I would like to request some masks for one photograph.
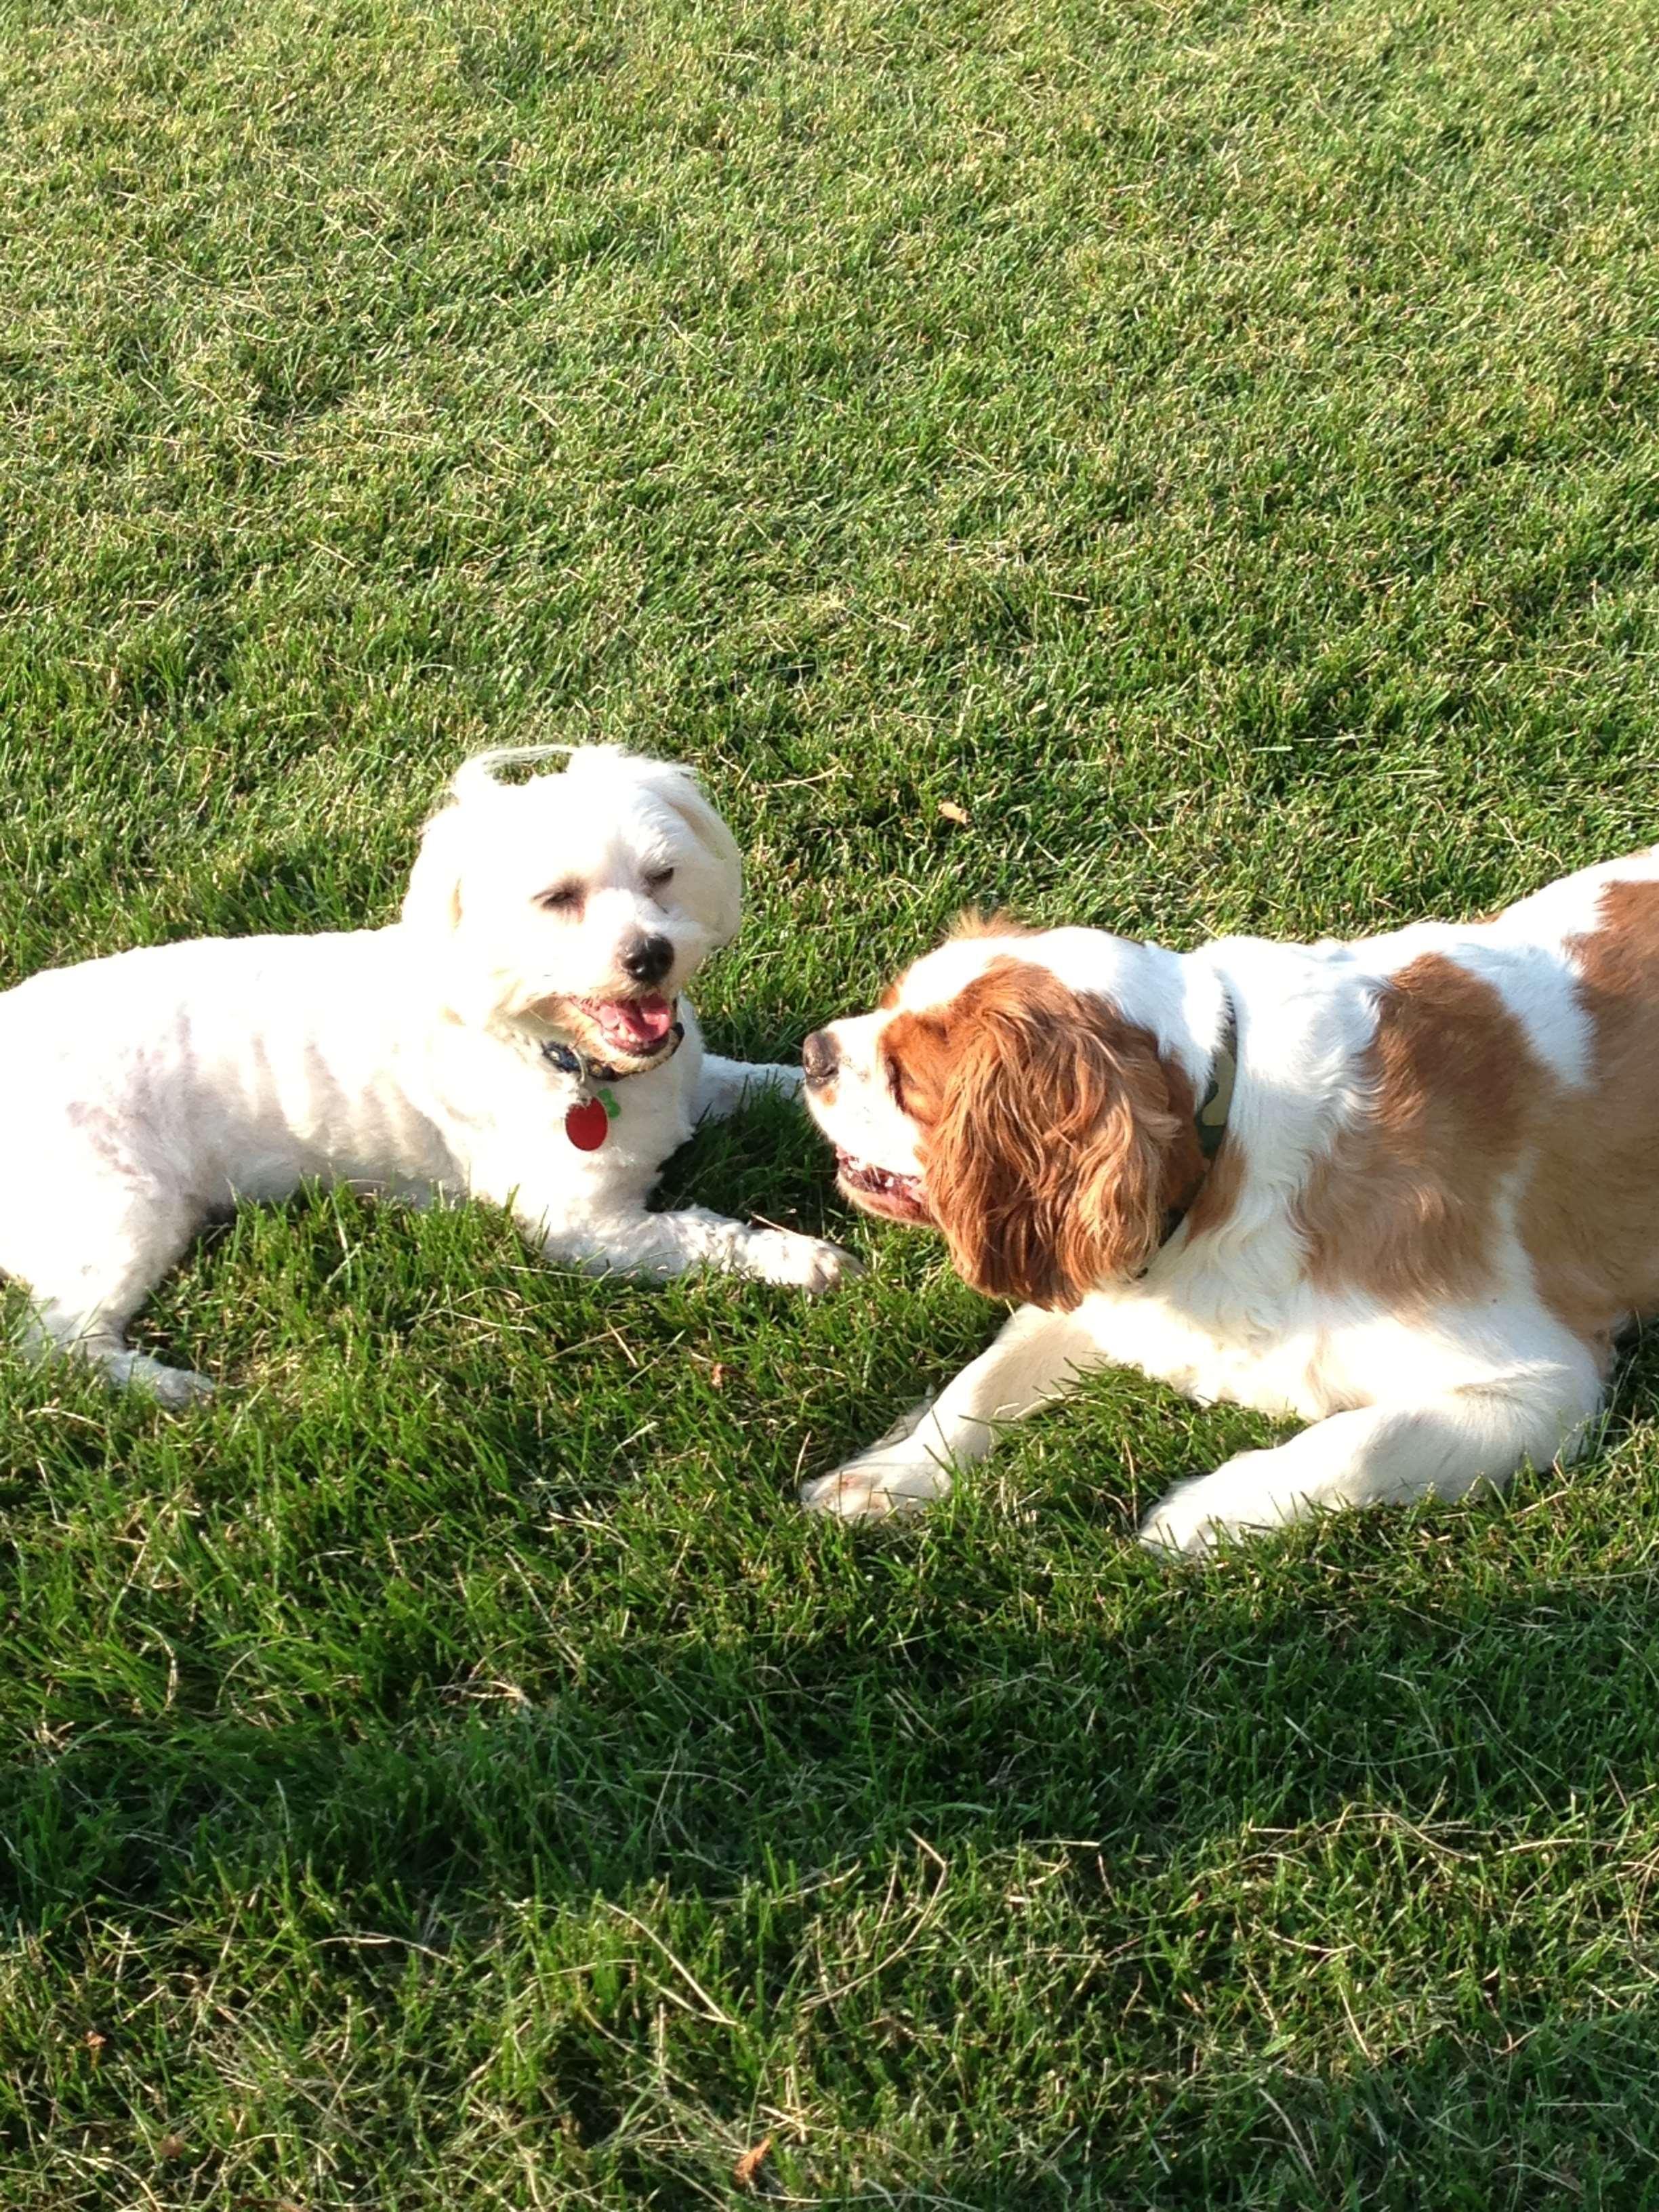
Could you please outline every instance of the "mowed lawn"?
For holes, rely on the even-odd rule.
[[[1313,5],[445,0],[3,0],[0,32],[0,976],[156,939],[386,921],[441,780],[482,743],[618,738],[698,763],[749,856],[749,921],[696,994],[718,1048],[786,1056],[975,901],[1191,944],[1222,929],[1316,935],[1481,909],[1659,835],[1659,17],[1639,0]],[[1636,1351],[1594,1456],[1497,1504],[1332,1525],[1174,1571],[1133,1546],[1137,1512],[1273,1425],[1109,1375],[919,1525],[852,1532],[800,1517],[793,1491],[950,1372],[997,1324],[925,1238],[850,1219],[805,1122],[775,1108],[694,1144],[670,1188],[852,1242],[871,1272],[832,1301],[715,1280],[653,1291],[550,1272],[485,1208],[422,1216],[327,1194],[240,1220],[165,1287],[143,1340],[223,1382],[213,1407],[177,1419],[1,1357],[0,2201],[7,2211],[422,2212],[726,2204],[749,2151],[756,2199],[806,2207],[1644,2207],[1659,2198],[1659,1355]]]

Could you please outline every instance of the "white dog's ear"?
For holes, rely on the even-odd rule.
[[[461,824],[469,810],[488,803],[502,788],[495,772],[501,767],[531,764],[571,749],[568,746],[536,745],[490,749],[465,760],[450,781],[447,803],[426,823],[400,916],[404,924],[434,932],[454,932],[463,918],[460,880],[465,834]]]
[[[454,932],[461,921],[462,807],[452,803],[428,821],[402,907],[401,920],[404,925],[434,933]]]
[[[703,793],[693,772],[679,764],[666,763],[645,763],[649,786],[672,807],[717,865],[721,876],[721,902],[713,926],[716,945],[728,945],[738,933],[742,912],[742,859],[732,832]]]

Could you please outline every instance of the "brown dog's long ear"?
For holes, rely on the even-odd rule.
[[[1060,1310],[1073,1309],[1090,1290],[1139,1272],[1157,1249],[1173,1189],[1202,1168],[1195,1138],[1174,1093],[1185,1079],[1166,1069],[1148,1032],[1127,1023],[1103,1000],[1079,996],[1044,969],[1011,958],[996,962],[950,1008],[951,1058],[946,1106],[926,1142],[923,1167],[929,1206],[964,1279],[983,1291]]]

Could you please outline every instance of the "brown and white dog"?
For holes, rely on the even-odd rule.
[[[1022,1303],[988,1351],[871,1449],[802,1492],[808,1505],[851,1517],[920,1507],[993,1446],[998,1425],[1024,1417],[1104,1362],[1133,1364],[1203,1401],[1228,1400],[1313,1425],[1279,1448],[1246,1452],[1167,1494],[1141,1530],[1149,1546],[1176,1553],[1332,1508],[1462,1493],[1577,1454],[1595,1426],[1620,1330],[1659,1307],[1659,849],[1571,876],[1481,924],[1424,924],[1372,939],[1297,947],[1235,937],[1183,955],[1079,928],[1027,934],[1005,921],[975,922],[906,971],[873,1013],[836,1023],[808,1039],[804,1055],[810,1110],[839,1151],[841,1188],[872,1213],[936,1226],[969,1283]]]

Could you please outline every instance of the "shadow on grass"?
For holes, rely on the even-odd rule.
[[[1613,1790],[1642,1791],[1659,1771],[1659,1702],[1652,1698],[1651,1589],[1643,1582],[1589,1598],[1550,1587],[1441,1612],[1386,1603],[1285,1611],[1245,1590],[1206,1592],[1202,1607],[1161,1604],[1145,1625],[1091,1637],[1032,1635],[946,1620],[889,1642],[876,1585],[860,1630],[710,1644],[647,1634],[594,1644],[567,1689],[481,1705],[470,1692],[398,1725],[257,1724],[196,1712],[108,1723],[9,1770],[3,1785],[15,1900],[24,1923],[41,1927],[96,1900],[163,1905],[209,1865],[261,1874],[279,1858],[366,1897],[408,1929],[431,1927],[448,1900],[622,1893],[660,1881],[714,1895],[781,1864],[807,1876],[883,1856],[916,1832],[947,1856],[1065,1835],[1131,1864],[1179,1854],[1218,1833],[1319,1824],[1358,1800],[1443,1834]]]
[[[902,2212],[1190,2212],[1237,2207],[1237,2212],[1492,2212],[1492,2207],[1576,2206],[1607,2212],[1646,2212],[1654,2203],[1659,2129],[1652,2094],[1659,2003],[1647,1999],[1601,2017],[1539,2023],[1483,2047],[1451,2036],[1436,2036],[1408,2060],[1358,2059],[1323,2078],[1265,2064],[1244,2067],[1205,2097],[1177,2098],[1142,2142],[1091,2142],[1014,2170],[1009,2159],[941,2160],[908,2185],[854,2186],[805,2199],[819,2206],[902,2208]],[[702,2192],[661,2200],[691,2206]]]
[[[148,1714],[74,1696],[64,1712],[82,1732],[17,1758],[0,1780],[18,1926],[46,1927],[100,1899],[163,1906],[210,1865],[258,1872],[277,1858],[374,1900],[388,1925],[428,1928],[451,1899],[622,1893],[660,1880],[714,1895],[781,1864],[805,1875],[878,1859],[916,1832],[946,1855],[1067,1836],[1138,1864],[1249,1826],[1316,1824],[1358,1800],[1443,1829],[1652,1785],[1659,1768],[1650,1574],[1596,1580],[1492,1565],[1506,1508],[1465,1509],[1395,1577],[1375,1558],[1378,1523],[1357,1517],[1320,1535],[1318,1565],[1249,1554],[1195,1577],[1124,1553],[1093,1618],[1077,1583],[1099,1553],[1081,1497],[1018,1556],[978,1570],[971,1517],[953,1530],[954,1501],[930,1532],[848,1532],[798,1520],[783,1496],[765,1571],[807,1599],[773,1618],[763,1583],[749,1593],[735,1553],[694,1526],[648,1532],[649,1497],[605,1556],[630,1626],[543,1658],[532,1688],[441,1688],[445,1650],[425,1616],[363,1653],[368,1686],[350,1729],[300,1716],[234,1718],[199,1656],[173,1708]],[[606,1495],[546,1467],[543,1407],[482,1397],[463,1419],[487,1461],[543,1474],[545,1496],[601,1517],[630,1498],[627,1475]],[[434,1432],[432,1473],[417,1468],[422,1514],[499,1508],[471,1470],[447,1475],[446,1431]],[[1610,1435],[1651,1411],[1659,1360],[1650,1342],[1621,1378]],[[871,1399],[901,1396],[911,1358],[894,1343],[878,1346]],[[720,1580],[734,1595],[717,1632],[676,1601]],[[676,1349],[682,1320],[645,1297],[640,1311]],[[295,1532],[318,1550],[351,1531],[321,1516]],[[532,1544],[534,1519],[500,1522],[501,1541]],[[1390,1522],[1380,1540],[1411,1552],[1410,1524]],[[425,1686],[406,1704],[395,1689],[398,1668]],[[641,1537],[665,1550],[627,1564]],[[376,1602],[372,1577],[353,1602]]]
[[[1360,1835],[1344,1859],[1383,1866],[1404,1911],[1420,1895],[1432,1926],[1449,1869],[1462,1881],[1498,1836],[1571,1830],[1559,1857],[1516,1863],[1612,1910],[1585,1808],[1609,1823],[1659,1772],[1648,1586],[1579,1596],[1569,1586],[1407,1606],[1339,1588],[1315,1609],[1263,1600],[1247,1576],[1206,1589],[1201,1604],[1157,1591],[1140,1619],[1093,1635],[1051,1636],[944,1618],[921,1632],[873,1572],[863,1614],[826,1632],[719,1642],[617,1633],[580,1654],[579,1677],[533,1699],[429,1709],[396,1728],[183,1716],[107,1724],[10,1766],[0,1790],[13,1889],[9,1932],[70,1957],[94,1929],[165,1929],[172,1971],[212,1971],[230,1900],[280,1899],[280,1919],[373,1997],[417,1960],[472,1957],[502,1916],[673,1910],[714,1939],[736,1978],[715,1989],[747,2019],[789,2013],[817,1896],[847,1882],[871,1905],[918,1848],[965,1878],[1026,1853],[1065,1857],[1066,1942],[1081,1949],[1054,2031],[1070,2050],[1084,2021],[1141,2019],[1139,2063],[1156,2055],[1176,2086],[1152,2130],[976,2172],[944,2158],[915,2188],[811,2200],[972,2206],[1413,2204],[1428,2172],[1444,2205],[1486,2206],[1501,2180],[1518,2203],[1631,2172],[1632,2148],[1659,2148],[1649,2117],[1620,2106],[1650,2075],[1654,2008],[1565,2018],[1537,1991],[1491,2008],[1487,2035],[1431,2036],[1401,2063],[1374,2052],[1314,2073],[1261,2055],[1183,2081],[1179,2044],[1192,2005],[1231,1982],[1249,1912],[1301,1927],[1282,1870],[1306,1865],[1317,1893],[1334,1834]],[[648,2046],[650,2001],[614,1997],[605,2036],[574,2024],[543,2054],[548,2091],[596,2146],[622,2127],[634,2093],[623,2046]],[[913,1985],[897,1970],[823,2021],[852,2051],[898,2006],[944,2002],[954,1978]],[[1218,1866],[1224,1891],[1240,1857],[1256,1865],[1256,1902],[1203,1897]],[[636,2185],[678,2205],[675,2157],[639,2164]],[[620,1923],[619,1934],[674,1988],[678,1978]]]
[[[1611,1914],[1607,1839],[1659,1776],[1650,1574],[1587,1579],[1582,1562],[1514,1549],[1506,1509],[1455,1512],[1434,1528],[1359,1520],[1190,1577],[1100,1548],[1097,1507],[1060,1492],[1045,1520],[999,1551],[989,1497],[955,1500],[930,1531],[845,1532],[763,1511],[733,1535],[652,1518],[672,1498],[551,1471],[544,1495],[592,1528],[608,1599],[523,1667],[448,1678],[440,1631],[359,1571],[350,1597],[364,1638],[359,1692],[309,1711],[295,1672],[272,1676],[267,1708],[199,1643],[167,1709],[69,1683],[75,1728],[21,1751],[0,1782],[12,1936],[66,1960],[112,1929],[163,1930],[172,1972],[209,1971],[253,1899],[378,2002],[415,1960],[458,1975],[516,1914],[683,1913],[730,1966],[717,2001],[761,2018],[795,2005],[814,1900],[836,1884],[878,1911],[894,1869],[925,1854],[963,1871],[1063,1856],[1064,1939],[1085,1954],[1056,2029],[1139,2016],[1138,2057],[1177,2085],[1151,2131],[983,2171],[945,2155],[887,2202],[1000,2207],[1146,2204],[1406,2203],[1430,2171],[1438,2205],[1530,2200],[1565,2184],[1553,2124],[1571,2127],[1577,2180],[1611,2187],[1631,2170],[1630,2096],[1651,2024],[1640,2007],[1572,2012],[1535,1989],[1481,2014],[1488,2033],[1413,2038],[1408,2059],[1372,2050],[1314,2076],[1249,2054],[1228,2074],[1184,2078],[1180,2035],[1194,2004],[1230,1983],[1253,1912],[1299,1924],[1272,1883],[1304,1867],[1317,1892],[1334,1834],[1365,1838],[1343,1861],[1391,1868],[1400,1907],[1437,1911],[1447,1869],[1524,1867]],[[522,1474],[544,1466],[541,1408],[511,1389],[464,1410],[482,1456],[469,1472],[447,1467],[453,1426],[433,1431],[410,1496],[422,1516],[484,1515],[487,1543],[531,1546],[539,1531],[481,1485],[486,1460]],[[622,2132],[637,2083],[617,2045],[649,2046],[646,1993],[615,1999],[603,2035],[573,2026],[546,2052],[547,2079],[591,2144]],[[745,1145],[699,1140],[720,1203],[801,1158],[793,1118],[769,1109]],[[672,1297],[595,1292],[645,1363],[688,1350]],[[854,2046],[899,2006],[958,2002],[945,1968],[824,2020]],[[292,1532],[319,1560],[381,1528],[371,1509],[351,1503]],[[1646,1346],[1621,1376],[1610,1441],[1650,1410],[1656,1360]],[[902,1398],[915,1348],[883,1337],[866,1377],[871,1401]],[[673,2160],[641,2157],[635,2193],[679,2203]],[[1220,1914],[1213,1892],[1260,1862],[1262,1886]],[[318,1219],[316,1267],[338,1267],[343,1243]],[[994,1942],[969,1913],[959,1930],[964,1951]],[[780,1308],[780,1342],[799,1347],[799,1315]],[[379,1327],[389,1291],[358,1290]]]

